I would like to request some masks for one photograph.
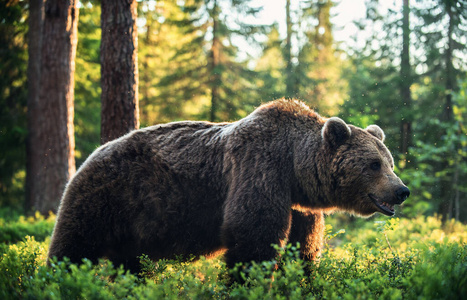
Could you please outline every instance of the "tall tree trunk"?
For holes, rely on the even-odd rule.
[[[286,0],[286,20],[287,32],[285,49],[285,53],[284,57],[286,62],[286,97],[294,97],[294,79],[292,59],[292,26],[290,6],[290,0]]]
[[[448,34],[447,32],[448,44],[446,50],[445,62],[446,66],[446,81],[445,85],[446,93],[446,102],[444,108],[444,117],[446,121],[450,122],[453,120],[452,93],[454,88],[455,80],[453,61],[453,57],[454,39],[453,40],[454,23],[452,1],[446,1],[446,8],[449,20],[448,27]]]
[[[400,150],[402,154],[407,155],[408,153],[408,149],[411,145],[412,141],[412,126],[409,114],[412,108],[412,103],[411,90],[412,80],[409,49],[410,47],[410,28],[409,17],[410,11],[409,0],[403,0],[403,21],[402,23],[403,39],[401,57],[401,64],[400,71],[401,77],[400,88],[400,92],[402,100],[402,104],[401,108],[402,110],[401,135]]]
[[[452,55],[454,44],[453,34],[454,28],[454,23],[452,1],[445,1],[445,7],[448,18],[448,29],[447,36],[448,42],[445,54],[445,58],[446,72],[445,76],[446,80],[445,85],[446,94],[445,103],[442,116],[442,121],[452,124],[453,120],[452,93],[454,89],[455,80],[454,69],[452,61],[453,57]],[[450,178],[444,178],[441,182],[441,196],[442,198],[440,206],[438,210],[444,221],[451,219],[453,215],[453,209],[457,186],[456,178],[453,178],[454,184]],[[449,162],[446,160],[441,163],[440,170],[444,170],[449,167]],[[457,153],[453,154],[457,156]]]
[[[211,83],[211,102],[210,121],[212,122],[216,121],[216,113],[218,109],[219,100],[219,87],[221,83],[220,73],[219,69],[220,59],[220,51],[219,26],[219,8],[217,2],[218,1],[214,1],[213,14],[212,12],[213,26],[213,37],[211,49],[211,65],[210,69]]]
[[[137,49],[136,4],[136,0],[102,0],[101,9],[102,7],[101,24],[102,29],[101,52],[101,78],[102,92],[101,99],[102,103],[101,122],[101,144],[119,137],[139,127],[138,82]]]
[[[37,167],[30,176],[30,184],[31,208],[41,212],[56,211],[66,183],[75,171],[74,144],[74,128],[73,124],[74,110],[74,78],[77,37],[78,11],[76,0],[48,0],[45,4],[45,11],[42,34],[41,59],[41,76],[39,94],[39,98],[34,109],[37,126],[32,130],[35,143],[31,145],[31,158],[40,160],[35,162]]]
[[[42,31],[44,15],[44,0],[29,0],[29,7],[28,54],[28,71],[27,69],[28,85],[27,112],[27,122],[28,134],[26,142],[26,183],[25,190],[26,194],[25,209],[27,212],[37,205],[35,203],[39,203],[41,199],[36,199],[40,188],[40,186],[34,183],[38,179],[36,178],[40,171],[42,158],[36,147],[40,144],[39,135],[37,130],[41,125],[39,121],[40,112],[38,103],[39,99],[40,83],[41,57],[41,51]]]

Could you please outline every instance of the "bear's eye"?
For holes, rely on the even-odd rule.
[[[370,169],[374,171],[379,171],[381,169],[381,165],[380,162],[374,162],[370,164]]]

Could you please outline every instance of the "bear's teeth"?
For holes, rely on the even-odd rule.
[[[383,206],[384,206],[389,209],[392,210],[394,209],[394,205],[388,204],[390,203],[382,202]]]

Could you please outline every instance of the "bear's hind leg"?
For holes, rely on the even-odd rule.
[[[101,247],[97,244],[86,240],[80,235],[75,233],[71,230],[67,232],[61,228],[60,224],[54,229],[48,253],[47,263],[50,264],[50,259],[56,257],[58,261],[60,261],[67,257],[71,263],[80,264],[84,258],[89,259],[93,264],[97,263],[98,259],[101,255],[100,251]]]

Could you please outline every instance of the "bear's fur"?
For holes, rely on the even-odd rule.
[[[154,126],[134,131],[97,149],[80,168],[68,184],[61,202],[48,256],[60,259],[66,256],[73,262],[80,262],[83,257],[95,261],[101,257],[107,257],[117,265],[121,264],[138,273],[138,256],[144,253],[153,259],[207,255],[226,248],[225,259],[228,267],[233,267],[236,263],[274,259],[277,255],[271,244],[295,243],[300,241],[302,259],[313,260],[318,255],[323,242],[324,212],[340,210],[367,217],[377,212],[389,215],[394,214],[393,205],[402,203],[409,196],[409,191],[393,171],[393,159],[384,144],[384,133],[376,124],[364,129],[345,124],[340,118],[323,118],[300,102],[291,100],[279,100],[263,105],[245,118],[233,123],[178,122]]]

